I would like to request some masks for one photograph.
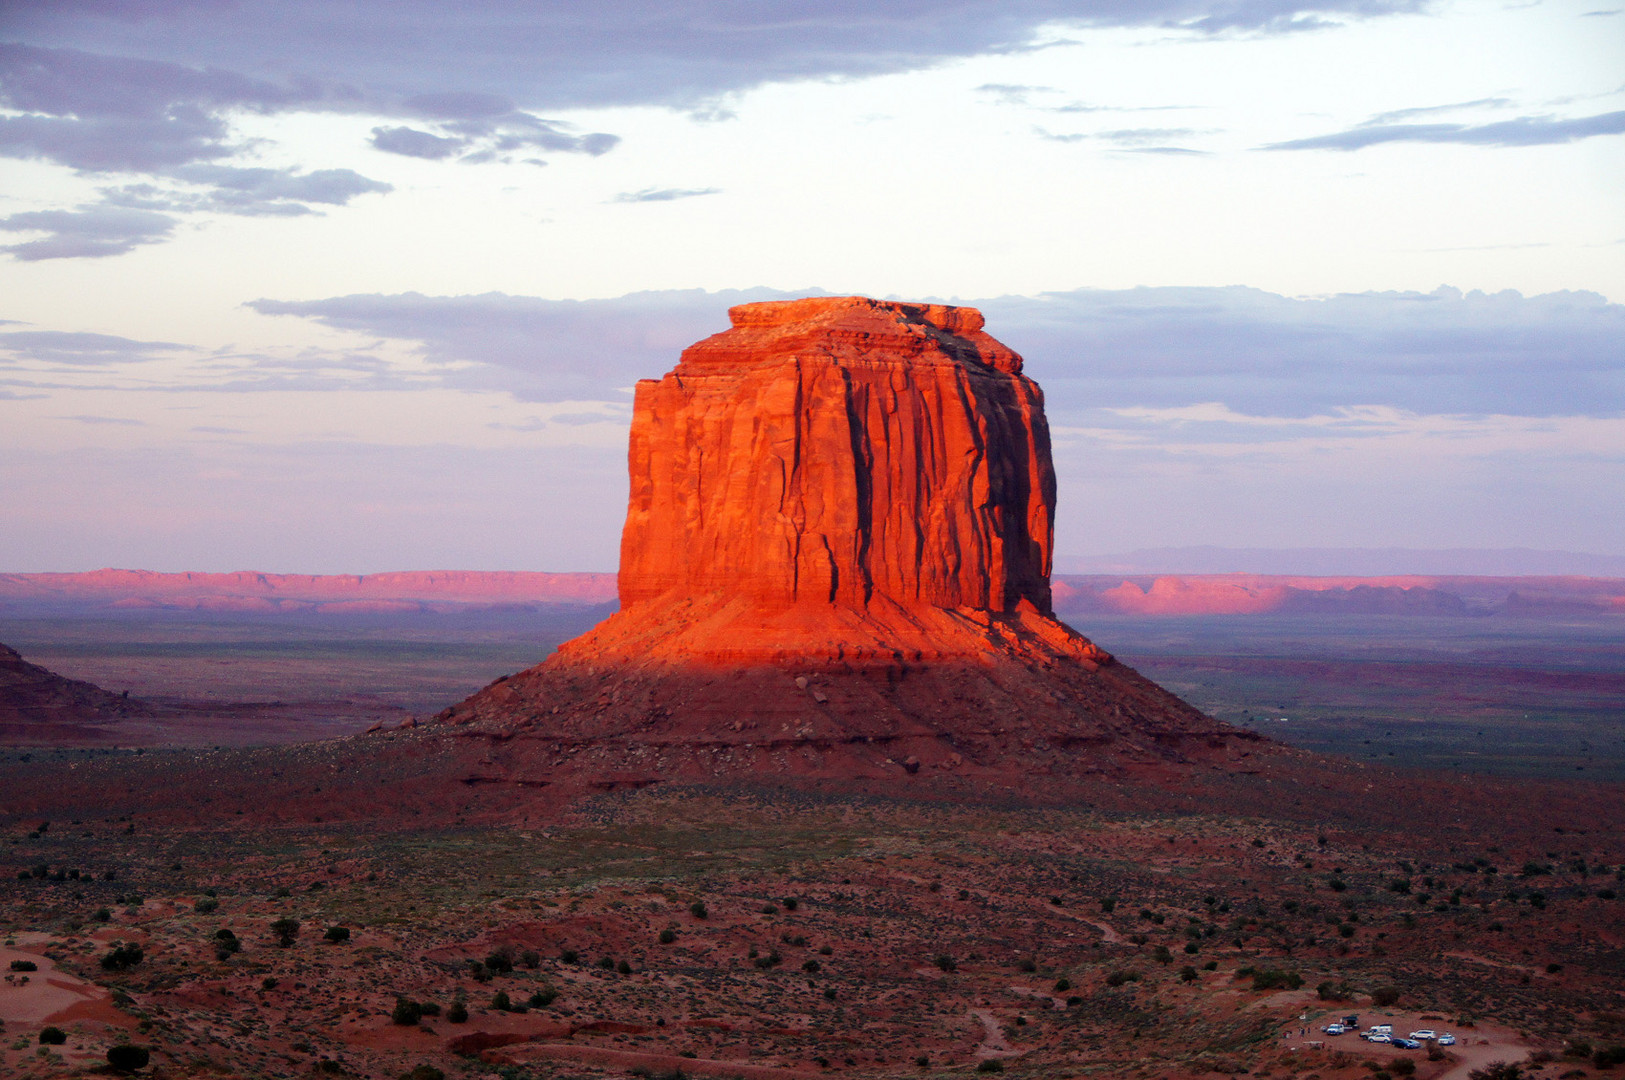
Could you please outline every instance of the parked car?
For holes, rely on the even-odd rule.
[[[1324,1033],[1328,1035],[1339,1035],[1343,1034],[1348,1030],[1341,1023],[1332,1023],[1323,1028]]]
[[[1414,1039],[1399,1037],[1394,1037],[1389,1040],[1391,1044],[1402,1049],[1413,1050],[1421,1048],[1422,1043]]]
[[[1369,1031],[1363,1036],[1367,1041],[1375,1043],[1388,1043],[1392,1041],[1391,1036],[1385,1033],[1374,1031]]]
[[[1391,1036],[1393,1032],[1392,1024],[1377,1024],[1372,1026],[1369,1030]]]
[[[1456,1037],[1451,1033],[1446,1032],[1438,1037],[1437,1042],[1439,1046],[1452,1046],[1456,1044]]]
[[[1409,1038],[1415,1040],[1424,1041],[1436,1039],[1438,1037],[1436,1032],[1432,1029],[1421,1029],[1410,1033]]]

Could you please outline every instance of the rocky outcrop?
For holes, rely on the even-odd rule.
[[[982,331],[982,316],[971,309],[845,297],[745,305],[731,310],[732,328],[692,346],[664,379],[639,383],[630,444],[631,494],[622,545],[621,610],[538,666],[497,683],[438,717],[458,732],[498,740],[468,782],[535,785],[590,775],[617,786],[673,776],[767,775],[824,777],[981,775],[1019,784],[1026,778],[1104,769],[1108,764],[1236,755],[1251,736],[1215,722],[1121,664],[1053,616],[1049,581],[1055,484],[1041,390],[1021,373],[1022,359]]]
[[[986,334],[975,309],[885,302],[853,297],[749,304],[731,310],[732,328],[690,347],[665,379],[638,383],[630,448],[631,496],[621,550],[620,597],[627,607],[665,595],[725,592],[774,607],[807,602],[863,607],[877,593],[901,604],[1008,611],[1024,600],[1047,613],[1055,485],[1041,391],[1021,373],[1021,358]]]
[[[27,662],[14,650],[0,643],[0,732],[16,733],[22,728],[39,725],[112,721],[147,711],[144,705],[86,682],[66,678],[38,665]]]

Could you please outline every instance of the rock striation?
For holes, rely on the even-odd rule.
[[[1022,373],[1022,358],[987,334],[975,309],[841,297],[742,305],[730,310],[731,328],[689,347],[665,378],[638,383],[629,452],[631,486],[618,583],[622,609],[536,667],[495,684],[438,717],[467,734],[528,739],[529,751],[504,750],[485,763],[480,780],[532,783],[582,770],[635,779],[742,772],[845,776],[978,769],[1049,773],[1102,767],[1107,758],[1159,761],[1234,750],[1251,736],[1217,723],[1119,663],[1052,615],[1050,577],[1056,488],[1041,389]]]

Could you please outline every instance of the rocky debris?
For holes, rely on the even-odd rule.
[[[1238,755],[1237,743],[1258,738],[1215,722],[1124,666],[1052,615],[1050,581],[1055,483],[1042,392],[1021,373],[1022,359],[988,335],[974,309],[843,297],[751,304],[731,309],[732,328],[690,347],[663,380],[639,382],[630,445],[631,494],[622,544],[621,610],[535,668],[499,681],[438,717],[464,733],[506,741],[509,768],[605,775],[916,776],[943,770],[1030,779],[1123,764]]]

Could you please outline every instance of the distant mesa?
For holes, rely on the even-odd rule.
[[[32,735],[67,726],[113,722],[134,715],[144,715],[148,710],[145,704],[105,690],[87,682],[69,679],[24,659],[14,650],[0,643],[0,736]]]
[[[620,611],[534,668],[497,683],[439,716],[453,730],[500,743],[483,779],[592,772],[633,780],[746,772],[840,777],[920,774],[937,769],[1018,777],[1248,753],[1251,735],[1214,721],[1119,663],[1053,616],[1050,581],[1055,485],[1042,393],[1022,372],[1022,358],[984,332],[981,313],[969,308],[845,297],[750,304],[731,309],[732,328],[689,347],[665,378],[638,383],[630,442],[631,491],[621,550]]]

